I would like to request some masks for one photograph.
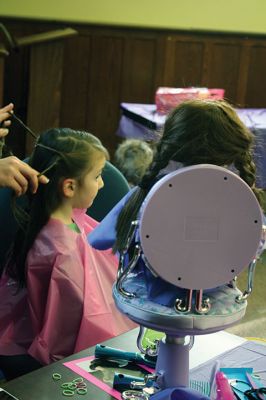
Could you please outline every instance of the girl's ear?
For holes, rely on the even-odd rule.
[[[68,198],[72,198],[73,197],[75,192],[76,184],[75,180],[70,178],[66,178],[62,183],[62,187],[63,195]]]

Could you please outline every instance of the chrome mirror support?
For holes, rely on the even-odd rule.
[[[116,287],[120,294],[128,298],[132,298],[136,297],[135,293],[132,293],[125,290],[122,286],[124,282],[127,277],[134,269],[141,254],[141,249],[138,243],[135,247],[134,252],[132,258],[127,266],[120,275],[116,283]]]
[[[195,311],[199,314],[206,314],[210,310],[211,306],[209,298],[203,298],[203,290],[201,289],[202,290],[198,290],[196,294],[196,298]]]
[[[144,337],[145,331],[146,328],[140,325],[139,332],[137,339],[137,346],[141,353],[142,353],[149,356],[155,357],[158,355],[159,347],[159,340],[155,340],[153,344],[149,347],[145,348],[143,347],[142,342]]]
[[[192,309],[192,308],[193,289],[187,289],[187,295],[186,299],[182,299],[178,298],[176,299],[174,307],[176,312],[189,313]],[[197,290],[196,292],[196,296],[195,311],[199,314],[206,314],[210,310],[211,306],[209,298],[203,298],[203,290]]]
[[[119,259],[119,264],[118,269],[117,276],[118,280],[124,271],[125,267],[125,258],[129,248],[135,235],[136,230],[138,225],[138,220],[136,220],[131,222],[131,225],[129,230],[125,247],[121,253]]]
[[[238,303],[241,303],[245,301],[248,298],[252,291],[254,282],[255,270],[257,262],[258,261],[255,257],[249,265],[248,270],[248,281],[246,290],[240,295],[239,294],[236,298],[236,302]]]
[[[192,289],[188,289],[187,292],[187,296],[185,300],[177,298],[174,305],[175,311],[179,312],[186,313],[190,312],[192,307],[192,295],[193,291]]]

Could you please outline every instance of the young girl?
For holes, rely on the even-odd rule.
[[[28,209],[21,224],[21,229],[17,235],[3,276],[0,283],[0,368],[9,379],[72,354],[128,330],[134,326],[116,310],[112,299],[111,288],[116,276],[117,260],[110,252],[98,252],[90,247],[87,242],[87,235],[98,224],[84,213],[91,206],[98,191],[104,186],[101,175],[108,153],[98,139],[89,133],[67,129],[52,129],[45,132],[39,137],[29,163],[31,167],[41,171],[49,178],[49,184],[40,186],[36,194],[28,194]]]
[[[253,144],[254,140],[253,135],[241,121],[232,107],[226,101],[202,100],[192,100],[180,104],[168,117],[165,123],[163,135],[157,146],[157,150],[153,161],[137,188],[133,189],[113,210],[101,223],[90,236],[89,241],[96,249],[106,249],[113,247],[114,251],[122,252],[126,247],[129,230],[132,222],[138,218],[140,208],[148,192],[157,181],[166,174],[184,166],[189,166],[199,164],[211,164],[231,168],[250,186],[262,205],[264,192],[255,186],[255,177],[256,169],[252,157]],[[144,271],[146,279],[149,297],[154,301],[169,306],[173,305],[177,295],[177,288],[159,278],[155,278],[146,267],[142,258],[140,258],[138,267]],[[131,255],[131,248],[127,251]]]

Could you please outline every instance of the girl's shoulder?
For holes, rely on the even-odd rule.
[[[62,222],[59,220],[54,218],[50,218],[46,225],[42,228],[38,234],[30,251],[33,255],[34,252],[36,258],[39,255],[46,254],[50,256],[53,254],[61,253],[64,254],[68,249],[72,249],[75,244],[75,238],[77,234],[69,228]]]
[[[84,231],[86,235],[87,235],[95,229],[99,224],[99,222],[98,222],[88,215],[86,213],[87,210],[85,209],[73,209],[72,217],[75,222],[78,226],[80,230],[80,231]]]

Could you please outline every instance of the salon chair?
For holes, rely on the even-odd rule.
[[[98,193],[92,205],[88,210],[87,213],[96,220],[100,222],[117,203],[129,192],[130,188],[128,182],[124,176],[111,162],[107,161],[103,170],[102,177],[104,182],[104,186]]]
[[[251,291],[256,262],[265,241],[265,231],[261,209],[257,200],[249,186],[235,174],[224,168],[212,165],[204,164],[196,166],[186,167],[169,174],[156,183],[148,194],[140,211],[138,220],[133,222],[128,236],[127,245],[120,257],[117,281],[113,289],[113,295],[118,309],[133,321],[140,325],[142,332],[144,327],[166,333],[165,339],[161,340],[158,346],[155,374],[149,377],[154,381],[153,387],[143,387],[142,392],[128,391],[123,398],[138,399],[142,398],[164,399],[164,393],[175,387],[189,386],[189,350],[193,344],[194,336],[217,332],[238,323],[244,315],[247,305],[247,298]],[[147,280],[138,267],[140,259],[150,273],[151,279],[160,279],[176,286],[177,294],[174,303],[170,306],[166,306],[152,300],[148,297]],[[249,270],[247,289],[242,293],[237,287],[236,283],[238,274],[248,266]],[[143,350],[140,339],[137,346],[149,356],[156,355],[149,349]],[[128,248],[132,257],[128,260]]]

